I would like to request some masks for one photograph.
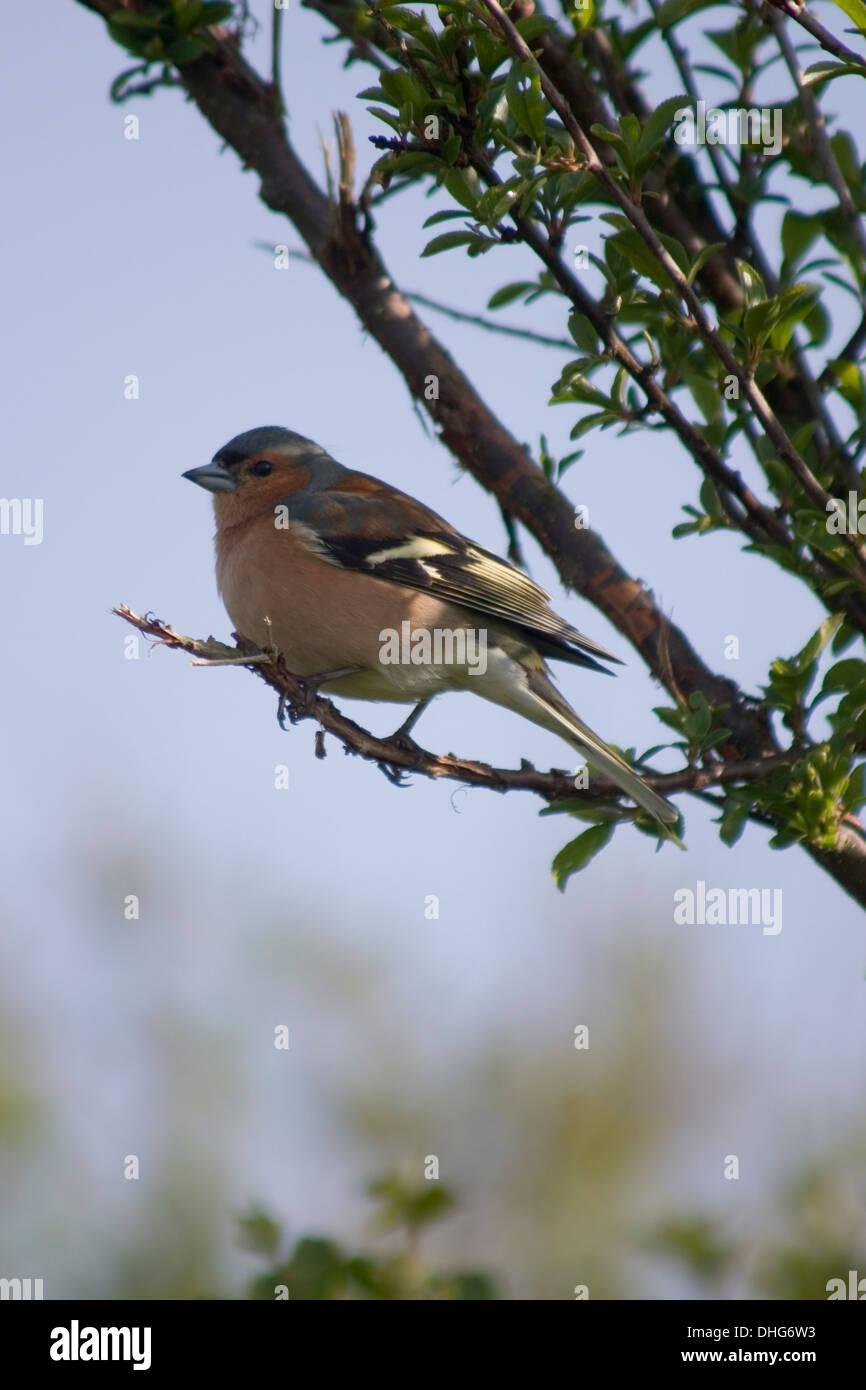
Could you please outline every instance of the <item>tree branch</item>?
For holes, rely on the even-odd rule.
[[[866,58],[850,49],[839,40],[806,10],[804,0],[767,0],[769,5],[794,21],[813,37],[824,50],[842,61],[862,68],[866,77]]]
[[[696,280],[720,316],[743,307],[744,294],[736,263],[738,257],[753,259],[771,293],[778,291],[778,283],[759,244],[743,245],[743,209],[729,196],[724,180],[720,180],[735,219],[733,231],[726,230],[696,173],[694,162],[680,148],[675,165],[649,170],[645,177],[646,191],[654,195],[645,208],[652,224],[681,243],[693,259],[709,244],[720,247],[704,264]],[[830,469],[842,489],[860,486],[856,470],[844,447],[831,414],[821,396],[801,348],[797,347],[793,357],[797,374],[786,381],[779,377],[765,384],[766,395],[776,412],[804,423],[815,419],[821,424],[812,440],[824,467]],[[584,130],[591,131],[596,123],[615,129],[583,64],[577,61],[570,50],[574,40],[554,30],[541,34],[535,43],[542,55],[543,66],[565,97]],[[582,37],[582,47],[594,58],[600,71],[616,73],[616,61],[602,30],[588,30]],[[644,122],[652,110],[630,77],[616,84],[619,98]],[[606,165],[615,163],[610,145],[589,134],[599,157]],[[678,72],[686,93],[697,96],[689,66]],[[669,41],[675,35],[672,27],[664,36],[676,64],[677,60]],[[707,146],[712,161],[716,146]]]
[[[503,38],[515,55],[535,68],[545,95],[583,156],[586,168],[594,175],[632,224],[665,272],[685,304],[703,341],[730,374],[736,379],[758,420],[783,460],[806,494],[825,517],[832,509],[833,499],[815,476],[779,421],[752,375],[740,362],[708,319],[702,302],[650,224],[643,210],[626,194],[598,156],[592,143],[572,113],[568,105],[497,0],[480,0],[490,15],[489,28]],[[857,536],[843,531],[839,539],[854,553],[860,585],[866,584],[866,550]]]
[[[818,100],[813,90],[805,81],[795,48],[788,35],[784,21],[780,14],[774,12],[769,15],[769,22],[797,91],[803,111],[809,125],[814,152],[828,183],[836,195],[844,217],[862,254],[866,259],[866,231],[832,147]]]
[[[113,612],[158,644],[181,650],[195,657],[194,666],[240,666],[250,670],[279,695],[286,706],[293,724],[310,718],[341,740],[346,751],[382,766],[436,779],[442,778],[495,791],[529,790],[551,803],[565,799],[591,804],[618,799],[622,794],[615,784],[601,777],[592,777],[592,790],[575,787],[574,776],[560,771],[540,772],[525,762],[520,769],[503,769],[450,754],[436,755],[418,747],[401,735],[380,738],[342,714],[329,699],[308,692],[303,679],[289,672],[281,655],[242,641],[231,647],[210,637],[206,641],[182,635],[158,618],[138,614],[125,605],[118,605]],[[736,762],[717,762],[665,774],[641,770],[642,781],[662,795],[679,792],[704,792],[708,787],[765,781],[777,767],[789,765],[803,755],[787,752]],[[624,818],[634,815],[623,808]]]

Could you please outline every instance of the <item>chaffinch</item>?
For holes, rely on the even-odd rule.
[[[314,680],[324,693],[354,698],[417,704],[402,730],[407,733],[426,703],[441,691],[470,690],[560,735],[590,763],[665,826],[677,821],[677,810],[643,783],[639,776],[580,719],[551,682],[545,657],[612,674],[594,658],[618,660],[552,612],[545,592],[517,568],[469,540],[417,500],[368,475],[345,468],[313,441],[282,427],[267,426],[238,435],[216,453],[211,463],[182,475],[215,494],[217,585],[237,632],[260,646],[276,645],[292,674]]]

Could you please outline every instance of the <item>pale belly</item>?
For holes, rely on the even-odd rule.
[[[321,684],[322,693],[374,701],[417,702],[445,690],[471,687],[483,661],[487,633],[474,627],[469,612],[412,589],[342,570],[310,557],[283,573],[261,563],[261,551],[252,543],[232,546],[227,557],[218,557],[217,580],[225,605],[236,631],[261,647],[276,646],[293,675],[312,676],[351,666],[355,673]]]

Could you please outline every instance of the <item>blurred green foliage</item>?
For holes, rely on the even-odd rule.
[[[827,1300],[829,1282],[841,1279],[847,1284],[850,1269],[866,1275],[866,1243],[862,1210],[843,1174],[831,1168],[811,1169],[798,1175],[782,1192],[782,1228],[769,1237],[764,1231],[747,1236],[733,1236],[722,1219],[699,1214],[674,1216],[658,1224],[646,1238],[646,1248],[673,1261],[701,1291],[701,1296],[710,1299],[741,1297],[787,1301]]]
[[[379,1230],[404,1233],[405,1247],[387,1254],[353,1253],[333,1239],[315,1236],[300,1236],[281,1258],[277,1255],[284,1240],[279,1226],[265,1212],[255,1208],[240,1220],[240,1243],[274,1263],[250,1285],[249,1297],[259,1300],[292,1299],[313,1300],[370,1299],[410,1301],[489,1300],[501,1298],[494,1276],[484,1271],[435,1271],[419,1256],[417,1246],[420,1231],[448,1214],[456,1204],[452,1193],[438,1182],[413,1185],[398,1175],[387,1175],[369,1183],[368,1193],[379,1203],[372,1219]]]

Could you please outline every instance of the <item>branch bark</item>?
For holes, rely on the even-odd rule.
[[[247,642],[229,646],[212,638],[198,639],[179,634],[169,625],[149,615],[140,615],[125,605],[119,605],[112,611],[157,644],[184,651],[195,658],[194,666],[240,666],[252,671],[285,701],[292,723],[311,719],[341,740],[345,750],[386,768],[483,787],[495,791],[523,790],[534,792],[551,803],[565,799],[591,804],[618,799],[622,794],[614,783],[594,776],[592,790],[575,787],[574,775],[559,771],[540,772],[526,762],[520,769],[503,769],[452,754],[437,755],[424,750],[403,736],[378,737],[341,713],[331,701],[308,690],[303,679],[290,672],[279,653],[263,650]],[[793,763],[795,756],[787,752],[755,759],[693,766],[666,775],[640,769],[641,780],[662,795],[679,792],[703,792],[715,786],[763,781],[777,768]],[[634,814],[623,810],[624,819]]]
[[[800,26],[815,39],[822,49],[844,62],[861,67],[866,78],[866,58],[847,47],[807,11],[804,0],[767,0],[768,4]]]

